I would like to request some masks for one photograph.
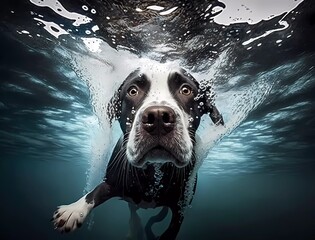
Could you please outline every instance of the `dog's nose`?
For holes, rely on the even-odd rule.
[[[165,106],[151,106],[144,110],[142,117],[142,125],[144,129],[145,130],[152,135],[165,135],[170,132],[174,129],[176,119],[174,110],[172,108]]]

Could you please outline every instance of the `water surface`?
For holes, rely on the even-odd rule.
[[[161,63],[184,67],[198,80],[213,84],[216,94],[216,104],[223,114],[226,124],[224,128],[216,128],[205,116],[198,132],[204,140],[206,157],[199,171],[198,187],[192,206],[188,209],[178,239],[315,239],[315,165],[314,154],[315,120],[314,116],[315,90],[315,50],[314,46],[315,26],[315,7],[313,1],[222,1],[107,1],[72,1],[25,0],[3,2],[0,17],[0,93],[1,207],[2,213],[1,232],[4,239],[62,239],[122,239],[127,235],[129,211],[125,202],[114,199],[99,207],[88,222],[78,232],[65,236],[54,231],[50,221],[51,215],[57,205],[72,202],[100,181],[113,144],[120,134],[118,124],[110,129],[104,109],[111,95],[131,70],[143,65]],[[140,210],[144,222],[153,211]],[[155,228],[159,231],[166,226],[167,221]]]

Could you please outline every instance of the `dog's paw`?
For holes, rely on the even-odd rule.
[[[52,219],[50,220],[53,222],[55,229],[63,233],[64,232],[69,232],[73,231],[78,228],[80,228],[83,222],[89,213],[92,209],[94,205],[95,204],[91,203],[90,204],[86,202],[85,197],[80,198],[78,201],[68,205],[62,205],[58,207],[56,211],[55,211]]]

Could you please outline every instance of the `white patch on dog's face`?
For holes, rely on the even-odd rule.
[[[168,79],[171,72],[166,68],[151,68],[149,69],[141,69],[141,71],[146,77],[150,83],[150,88],[141,106],[135,114],[127,143],[126,154],[128,160],[133,166],[142,167],[147,162],[153,161],[172,162],[178,167],[183,167],[187,165],[192,158],[193,150],[193,143],[189,133],[189,120],[190,116],[180,107],[170,91],[168,84]],[[142,129],[142,115],[145,109],[152,106],[167,106],[174,110],[176,119],[176,123],[173,131],[165,136],[152,136]]]

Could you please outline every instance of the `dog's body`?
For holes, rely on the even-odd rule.
[[[181,69],[172,71],[166,68],[138,69],[129,75],[110,102],[108,110],[110,121],[115,119],[119,120],[123,135],[116,145],[108,164],[104,181],[92,191],[73,204],[60,206],[53,216],[53,220],[55,227],[62,231],[68,232],[80,227],[84,219],[93,208],[113,197],[120,197],[137,207],[146,208],[153,208],[161,206],[170,208],[172,212],[172,218],[169,226],[159,239],[175,239],[183,219],[183,210],[191,200],[188,195],[192,196],[195,190],[196,182],[196,157],[195,149],[196,145],[195,134],[203,114],[208,113],[215,124],[223,124],[223,120],[220,114],[213,104],[210,92],[210,87],[201,89],[198,82],[190,75]],[[147,239],[156,239],[151,230],[152,223],[159,221],[166,215],[167,211],[163,208],[160,214],[150,219],[146,227]]]

